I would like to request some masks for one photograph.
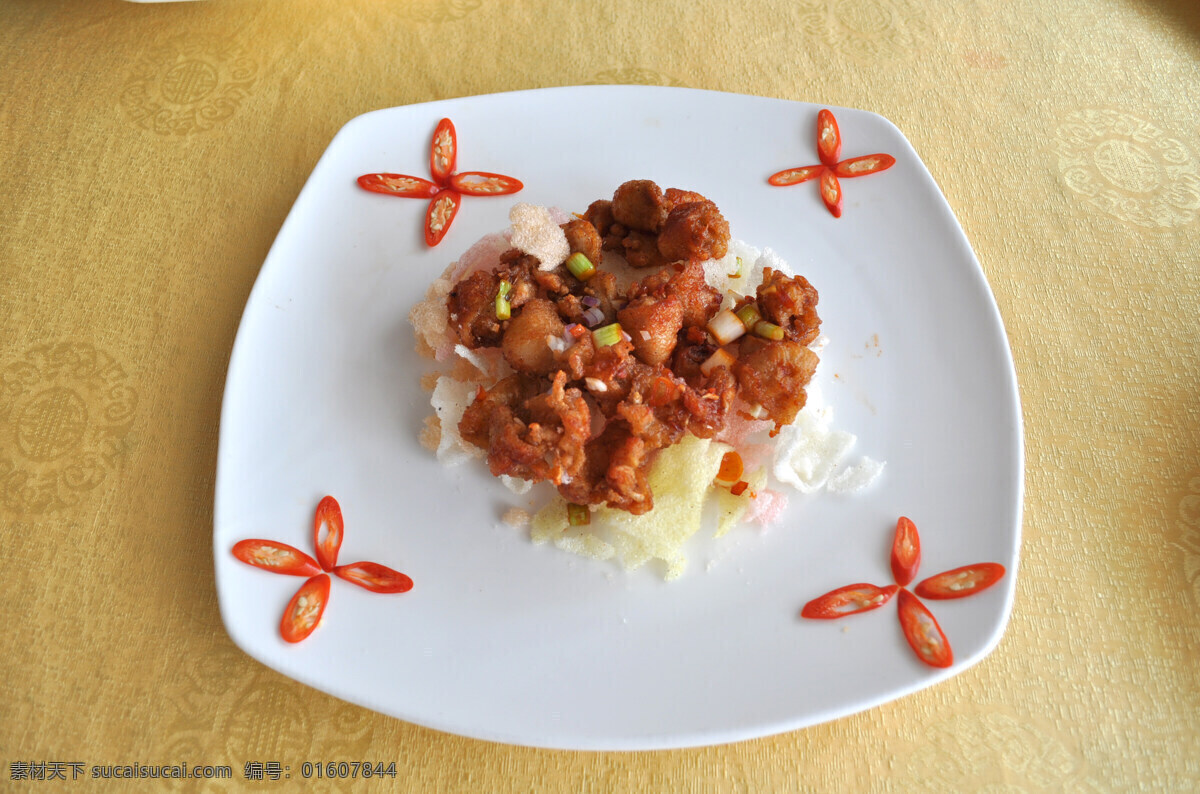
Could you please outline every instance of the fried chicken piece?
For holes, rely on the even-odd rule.
[[[585,324],[585,319],[583,313],[587,307],[583,305],[579,296],[573,294],[569,294],[555,301],[555,306],[559,316],[561,317],[564,323],[574,323]]]
[[[612,508],[626,510],[636,515],[648,512],[654,505],[647,478],[651,457],[644,441],[634,436],[619,422],[610,422],[601,435],[586,445],[586,463],[570,482],[559,485],[558,491],[566,500],[579,504],[606,504]]]
[[[494,476],[508,475],[534,481],[549,480],[557,485],[574,477],[585,467],[584,449],[591,432],[591,412],[579,389],[564,387],[567,381],[565,372],[557,372],[549,390],[526,398],[518,405],[512,404],[530,391],[532,382],[525,376],[515,375],[502,381],[490,391],[482,392],[465,412],[458,428],[464,439],[486,450],[489,469]]]
[[[664,194],[657,184],[649,180],[631,180],[620,185],[614,193],[611,206],[614,220],[630,229],[656,233],[660,230],[668,215]]]
[[[644,363],[652,365],[661,365],[669,359],[675,347],[677,335],[683,325],[683,305],[673,294],[662,298],[648,296],[639,298],[631,302],[623,309],[617,312],[617,318],[623,330],[630,335],[636,356]]]
[[[474,401],[465,409],[463,417],[459,424],[460,435],[468,442],[482,449],[487,450],[492,417],[498,413],[505,417],[512,416],[514,410],[523,404],[525,400],[537,393],[538,389],[536,380],[517,374],[513,374],[499,381],[490,389],[480,389]]]
[[[595,274],[589,281],[575,284],[571,293],[560,298],[555,303],[560,316],[567,323],[589,324],[583,314],[588,307],[582,300],[588,297],[594,298],[599,303],[595,306],[601,313],[604,319],[594,325],[605,325],[616,321],[617,311],[615,304],[617,292],[615,275],[609,271],[597,270]]]
[[[536,257],[522,253],[519,249],[512,248],[503,253],[500,258],[502,262],[495,272],[498,279],[509,281],[511,289],[507,298],[511,308],[516,309],[538,295],[538,287],[533,274],[538,270],[539,261]]]
[[[500,321],[496,318],[495,301],[501,280],[491,271],[481,270],[473,273],[454,286],[447,298],[450,327],[463,345],[471,349],[496,346],[500,343],[502,330]]]
[[[685,337],[677,343],[672,359],[671,368],[677,376],[693,387],[701,385],[705,382],[705,377],[701,371],[701,366],[715,351],[717,346],[705,334],[698,334],[699,339],[693,340]]]
[[[589,221],[582,219],[574,219],[561,226],[566,236],[571,253],[583,253],[595,266],[602,261],[602,237],[595,226]]]
[[[614,344],[596,348],[592,359],[584,366],[583,375],[585,380],[592,379],[587,388],[605,415],[610,416],[614,408],[629,392],[633,365],[641,363],[630,355],[633,349],[632,343],[623,339]]]
[[[790,424],[805,404],[807,397],[805,388],[810,381],[819,361],[818,356],[804,344],[786,339],[781,341],[768,341],[748,334],[739,341],[740,353],[733,367],[742,399],[750,405],[761,405],[766,411],[766,417],[775,422],[777,430],[784,425]]]
[[[648,472],[650,459],[645,442],[639,438],[631,436],[623,439],[613,448],[605,478],[610,490],[605,503],[610,507],[626,510],[634,515],[644,514],[653,508],[653,498],[648,482]]]
[[[677,263],[671,267],[660,270],[642,280],[633,282],[626,291],[631,301],[644,296],[662,297],[673,295],[679,299],[683,307],[683,327],[704,326],[719,309],[722,299],[720,292],[706,283],[702,265],[697,260],[685,264]]]
[[[707,323],[719,310],[722,300],[720,291],[710,286],[705,281],[703,268],[698,261],[691,261],[671,277],[668,287],[670,293],[678,297],[683,307],[683,324],[684,328],[693,326],[704,327]]]
[[[584,372],[591,364],[595,356],[595,346],[591,333],[586,332],[579,335],[575,342],[563,352],[557,354],[557,362],[556,367],[566,372],[570,381],[581,380],[584,376]]]
[[[724,366],[714,368],[706,377],[698,387],[690,387],[683,392],[682,397],[683,406],[688,414],[687,430],[699,438],[711,438],[723,430],[726,426],[731,408],[738,394],[738,382],[734,375]]]
[[[700,201],[680,204],[671,210],[659,234],[657,243],[659,251],[667,261],[718,259],[726,255],[730,238],[729,224],[712,201]]]
[[[539,289],[549,298],[561,297],[569,293],[573,277],[565,267],[560,266],[551,271],[536,269],[532,272],[532,276]]]
[[[765,319],[783,328],[787,339],[802,345],[810,344],[819,335],[821,320],[817,313],[818,291],[802,276],[789,277],[771,268],[764,268],[762,283],[757,287],[756,295],[759,309]]]
[[[664,194],[664,200],[669,212],[681,204],[696,202],[706,202],[710,200],[704,196],[693,191],[684,190],[676,188],[668,188]]]
[[[504,358],[518,372],[545,375],[557,368],[557,353],[551,346],[550,339],[562,339],[564,328],[554,304],[544,299],[536,298],[529,301],[508,321],[501,345]]]
[[[585,296],[591,296],[597,298],[600,302],[598,307],[604,314],[606,318],[615,317],[617,310],[615,304],[618,294],[618,289],[616,276],[611,271],[598,269],[594,276],[584,284],[582,291]]]
[[[641,268],[662,267],[672,261],[663,256],[659,248],[658,239],[655,235],[637,230],[631,230],[621,241],[624,256],[628,264],[635,268]]]
[[[583,215],[584,220],[592,224],[601,238],[607,237],[614,222],[611,200],[600,199],[591,203]]]

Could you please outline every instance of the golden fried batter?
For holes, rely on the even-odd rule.
[[[452,289],[447,300],[451,330],[467,347],[498,346],[515,372],[477,395],[458,425],[462,438],[485,451],[491,472],[555,484],[565,499],[578,504],[603,504],[640,515],[654,506],[646,474],[657,452],[678,442],[687,433],[708,439],[723,431],[733,410],[747,412],[759,406],[778,428],[793,421],[801,408],[818,358],[806,345],[818,336],[817,292],[805,278],[767,269],[754,297],[737,304],[755,303],[764,319],[784,329],[784,339],[778,341],[747,333],[720,353],[734,360],[713,358],[720,348],[705,327],[722,305],[722,294],[706,283],[702,261],[726,255],[730,228],[715,204],[697,193],[672,188],[664,192],[652,181],[638,180],[620,185],[611,200],[592,202],[584,216],[562,225],[572,251],[584,253],[598,268],[588,281],[577,279],[564,267],[541,271],[537,259],[514,249],[503,254],[496,272],[473,272]],[[614,274],[602,268],[602,250],[621,251],[631,265],[652,270],[621,293]],[[497,320],[495,299],[502,279],[510,283],[511,319]],[[621,332],[602,339],[591,330],[616,322]]]

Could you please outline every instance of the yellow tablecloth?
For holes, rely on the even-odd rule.
[[[160,5],[15,1],[0,5],[0,578],[3,666],[0,684],[0,779],[64,774],[69,788],[74,764],[230,764],[231,781],[181,783],[182,789],[280,788],[288,783],[245,780],[246,762],[396,761],[396,787],[414,791],[831,790],[1179,790],[1200,787],[1200,16],[1194,0],[811,0],[564,3],[526,0],[234,0]],[[443,735],[346,704],[277,675],[236,650],[222,629],[214,589],[210,532],[219,412],[228,357],[243,306],[270,244],[316,160],[342,123],[367,110],[457,96],[580,83],[649,83],[689,86],[871,109],[893,120],[910,138],[947,196],[984,266],[1007,326],[1021,385],[1028,453],[1024,538],[1014,617],[996,652],[961,676],[900,701],[820,727],[731,746],[639,754],[547,752]]]

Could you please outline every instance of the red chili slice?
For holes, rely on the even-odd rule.
[[[486,172],[461,172],[451,176],[449,182],[450,187],[462,194],[476,196],[488,196],[512,194],[519,191],[524,187],[522,182],[512,177]]]
[[[839,181],[832,170],[826,170],[821,173],[819,190],[822,199],[828,209],[835,218],[840,218],[842,211],[842,193]]]
[[[918,657],[927,664],[934,667],[944,668],[953,665],[953,653],[948,641],[935,618],[918,598],[907,590],[901,588],[898,599],[898,617],[906,639]]]
[[[361,175],[357,180],[359,186],[366,190],[383,194],[403,197],[420,198],[430,198],[437,194],[440,189],[436,184],[422,178],[399,174],[381,173]]]
[[[922,581],[915,588],[916,594],[922,597],[937,600],[956,599],[972,595],[990,587],[1002,578],[1006,571],[1003,565],[996,563],[977,563],[937,574]]]
[[[439,185],[446,186],[450,177],[454,172],[456,167],[457,151],[456,131],[452,122],[448,118],[444,118],[439,121],[432,138],[430,161],[430,171],[434,179]]]
[[[320,573],[321,569],[316,560],[305,553],[289,545],[270,540],[250,539],[240,541],[234,545],[232,552],[239,560],[256,567],[276,573],[299,576],[310,576]]]
[[[835,168],[835,172],[838,177],[849,178],[876,173],[886,170],[895,164],[896,160],[892,155],[878,153],[859,157],[849,158],[838,163]]]
[[[325,496],[318,505],[314,518],[314,547],[317,553],[317,558],[323,570],[332,570],[337,564],[337,557],[344,538],[344,523],[339,503],[331,496]]]
[[[823,109],[818,113],[817,140],[818,151],[821,162],[833,169],[838,163],[842,147],[842,142],[837,122],[832,112],[827,109]]]
[[[411,590],[413,586],[413,582],[411,578],[400,572],[374,562],[358,562],[350,564],[339,566],[333,570],[333,574],[373,592],[382,593],[402,593]]]
[[[290,600],[284,612],[280,625],[280,631],[284,640],[291,643],[297,643],[308,637],[318,625],[329,600],[331,580],[327,574],[321,573],[307,580]]]
[[[425,220],[425,240],[428,246],[435,246],[442,240],[449,228],[459,208],[461,201],[461,196],[456,191],[447,189],[442,191],[430,201]]]
[[[900,588],[895,585],[880,587],[870,584],[860,583],[846,586],[827,593],[807,603],[801,611],[801,617],[813,619],[834,619],[875,609],[888,602]]]
[[[896,583],[901,586],[906,586],[915,578],[920,562],[920,542],[917,528],[911,520],[905,517],[900,517],[897,524],[892,547],[890,565]]]
[[[774,186],[788,186],[802,183],[818,177],[827,168],[823,165],[815,165],[783,170],[774,174],[767,181]]]

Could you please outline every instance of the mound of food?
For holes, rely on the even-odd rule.
[[[769,476],[804,490],[824,486],[854,437],[829,430],[828,410],[803,412],[819,357],[818,290],[775,256],[730,239],[729,225],[714,202],[699,194],[640,180],[620,184],[610,200],[596,200],[579,216],[518,203],[510,213],[511,231],[483,239],[435,281],[411,315],[421,349],[450,366],[432,385],[435,412],[422,439],[447,464],[483,456],[491,472],[519,494],[544,481],[559,494],[532,519],[532,539],[596,558],[616,557],[630,569],[654,558],[666,561],[668,578],[683,571],[682,544],[702,525],[705,503],[716,496],[720,534],[750,515],[766,521],[783,507],[784,497],[768,487]],[[844,485],[861,485],[871,481],[881,465],[868,462],[839,474]]]

